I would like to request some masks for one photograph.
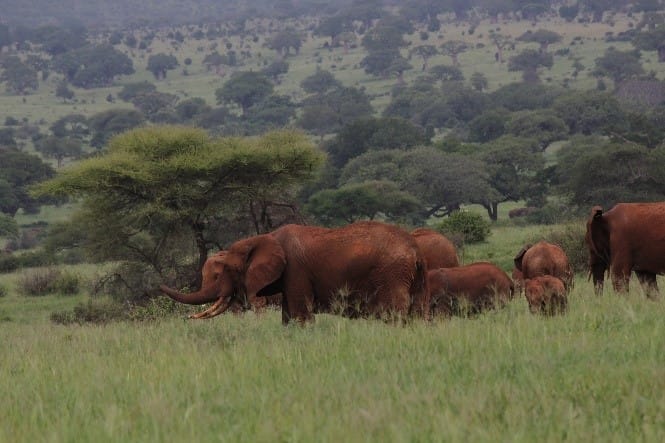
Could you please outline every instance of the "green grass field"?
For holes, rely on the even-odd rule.
[[[665,437],[665,303],[649,301],[640,294],[593,296],[589,283],[578,277],[567,315],[544,319],[530,314],[523,298],[515,299],[507,308],[472,319],[435,320],[430,325],[419,322],[402,326],[322,315],[310,326],[281,327],[279,313],[225,315],[205,322],[173,318],[150,323],[114,323],[103,326],[56,326],[45,319],[49,310],[78,300],[55,295],[27,301],[35,316],[13,319],[13,310],[19,307],[15,295],[0,298],[0,369],[4,376],[0,385],[0,441],[494,441],[663,441]]]

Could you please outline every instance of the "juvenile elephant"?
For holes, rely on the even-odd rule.
[[[548,275],[544,275],[525,280],[525,296],[529,305],[530,311],[535,314],[541,314],[552,315],[565,312],[567,305],[567,293],[564,284],[559,278]]]
[[[475,314],[485,309],[503,306],[514,296],[514,286],[508,275],[494,264],[486,262],[479,262],[452,268],[432,269],[428,271],[428,280],[431,297],[431,314],[442,314],[448,316],[455,314]]]
[[[222,250],[211,256],[206,261],[202,269],[202,279],[201,290],[204,291],[215,285],[217,280],[224,272],[225,261],[228,251]],[[229,307],[229,310],[236,313],[249,308],[260,310],[267,306],[281,306],[281,294],[271,295],[272,296],[260,297],[254,296],[244,300],[240,300],[236,297],[233,298]],[[190,318],[196,318],[205,317],[207,310],[193,315]]]
[[[331,229],[310,226],[286,225],[268,234],[253,236],[236,242],[227,249],[222,273],[215,278],[214,283],[194,293],[186,295],[162,285],[161,290],[175,300],[191,304],[216,302],[198,318],[209,318],[225,312],[237,296],[249,300],[256,296],[282,294],[282,320],[285,325],[292,319],[302,322],[313,320],[315,312],[333,312],[342,304],[346,307],[340,312],[350,316],[408,316],[429,317],[429,292],[427,288],[426,262],[412,236],[401,228],[378,222],[358,222],[341,228]]]
[[[654,297],[658,295],[656,275],[665,273],[665,202],[657,203],[619,203],[605,213],[600,205],[593,207],[588,221],[585,239],[590,253],[589,265],[596,292],[602,293],[605,272],[609,269],[614,289],[619,292],[628,290],[631,271],[635,272],[648,297]]]
[[[541,241],[533,245],[526,245],[514,258],[515,268],[522,272],[524,280],[531,279],[538,276],[545,275],[550,275],[559,278],[564,284],[567,292],[572,289],[574,275],[567,256],[563,249],[557,245],[545,241]]]
[[[446,268],[459,266],[459,262],[455,245],[445,236],[434,230],[426,228],[417,228],[411,233],[425,257],[429,269]]]

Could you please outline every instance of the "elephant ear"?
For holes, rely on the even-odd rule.
[[[256,294],[268,286],[273,284],[280,279],[285,268],[286,264],[286,254],[280,244],[271,234],[261,235],[256,237],[256,241],[247,256],[247,264],[245,276],[245,288],[248,295],[252,295]]]
[[[521,272],[522,270],[522,260],[525,253],[532,245],[531,244],[527,244],[522,248],[514,258],[514,264],[517,269]]]

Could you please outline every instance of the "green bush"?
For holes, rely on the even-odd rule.
[[[462,211],[456,211],[435,227],[445,235],[455,236],[456,235],[462,235],[464,243],[473,243],[485,241],[491,233],[489,221],[479,214]]]
[[[123,305],[112,301],[91,301],[79,304],[71,311],[63,311],[53,312],[50,317],[53,323],[66,325],[75,323],[82,324],[89,323],[102,324],[114,321],[127,319],[127,315]]]
[[[526,215],[525,219],[528,223],[535,224],[548,224],[548,225],[568,222],[578,215],[576,211],[566,205],[559,203],[554,203],[550,202],[530,213]]]
[[[49,294],[57,293],[69,295],[79,292],[80,279],[77,275],[68,272],[64,272],[57,268],[45,268],[35,269],[24,273],[18,278],[17,283],[18,291],[24,295],[33,296],[41,296]]]
[[[18,260],[15,255],[11,254],[0,254],[0,273],[7,273],[15,271],[19,267]]]
[[[570,263],[576,273],[588,272],[588,250],[585,241],[586,226],[583,220],[578,222],[567,224],[552,230],[545,235],[545,241],[559,245],[567,255]]]
[[[6,286],[0,284],[0,297],[5,297],[8,293],[9,292]]]

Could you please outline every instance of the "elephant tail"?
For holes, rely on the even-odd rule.
[[[412,302],[411,311],[412,315],[418,316],[423,318],[429,320],[430,316],[430,295],[427,276],[427,268],[425,260],[421,257],[417,258],[415,266],[415,271],[410,289],[410,294]]]

